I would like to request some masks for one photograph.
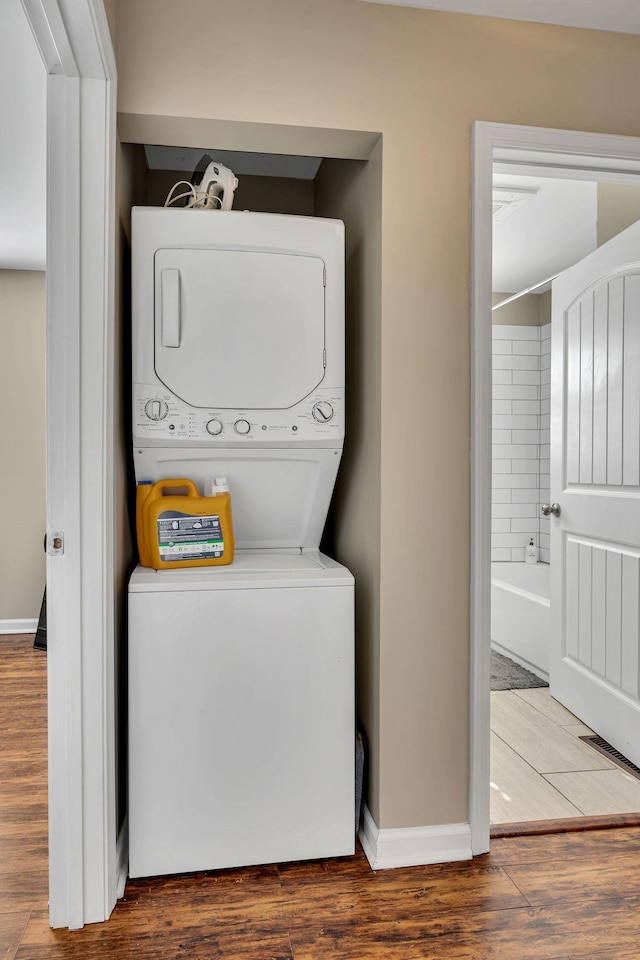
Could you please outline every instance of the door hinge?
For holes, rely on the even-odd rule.
[[[53,556],[58,556],[64,554],[64,533],[61,531],[48,531],[47,536],[46,554]]]
[[[323,286],[327,287],[326,286],[326,281],[327,275],[326,266],[327,265],[323,266]]]
[[[326,360],[327,358],[326,347],[323,351],[323,368],[326,368]]]

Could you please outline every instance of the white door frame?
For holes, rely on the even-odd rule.
[[[124,866],[119,863],[115,808],[116,780],[115,758],[114,613],[114,430],[113,426],[115,153],[116,67],[103,0],[21,0],[47,70],[47,531],[49,550],[55,533],[64,537],[63,555],[47,555],[49,795],[49,897],[51,926],[76,928],[109,918]]]
[[[492,259],[492,184],[494,149],[505,148],[551,152],[601,158],[600,168],[606,179],[607,159],[613,158],[640,161],[640,138],[594,134],[562,130],[476,122],[472,131],[471,403],[471,532],[470,625],[471,647],[470,706],[470,784],[469,813],[473,854],[478,855],[489,850],[490,633],[491,481],[491,421],[492,333],[491,329]]]

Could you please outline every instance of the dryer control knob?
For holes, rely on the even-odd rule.
[[[145,406],[145,413],[148,418],[153,421],[160,421],[166,418],[168,414],[168,406],[166,402],[162,400],[154,399],[148,401]]]
[[[251,427],[249,422],[245,419],[240,419],[234,423],[234,428],[237,433],[241,435],[245,435],[249,434]]]
[[[213,436],[217,436],[221,434],[223,430],[223,425],[221,421],[215,418],[208,421],[206,425],[206,429],[209,434]]]
[[[312,414],[315,420],[320,423],[327,423],[331,421],[335,412],[331,403],[327,401],[318,401],[313,405]]]

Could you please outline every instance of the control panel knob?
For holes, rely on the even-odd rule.
[[[247,435],[250,431],[251,427],[249,422],[245,419],[240,419],[235,422],[234,427],[235,431],[240,435]]]
[[[221,434],[223,430],[223,425],[221,421],[215,418],[213,418],[206,423],[206,429],[209,434],[213,436],[217,436]]]
[[[328,423],[333,419],[335,411],[331,403],[327,401],[317,401],[312,408],[312,414],[314,419],[319,423]]]
[[[145,405],[145,413],[148,418],[153,421],[160,421],[166,418],[168,414],[168,406],[165,401],[158,399],[154,399],[148,401]]]

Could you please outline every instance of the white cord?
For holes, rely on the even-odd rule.
[[[186,205],[191,206],[196,198],[196,192],[194,186],[188,181],[182,180],[174,184],[167,196],[164,206],[167,207],[186,197],[191,197],[191,202]],[[187,186],[188,190],[177,196],[172,196],[174,192],[181,184]]]
[[[181,180],[176,183],[170,190],[165,202],[164,206],[168,207],[188,197],[189,201],[185,204],[185,208],[196,209],[215,209],[215,203],[217,202],[218,208],[222,208],[222,199],[211,192],[215,184],[210,183],[207,192],[199,192],[189,181]],[[175,196],[173,196],[175,190],[182,185],[188,186],[188,190]]]

